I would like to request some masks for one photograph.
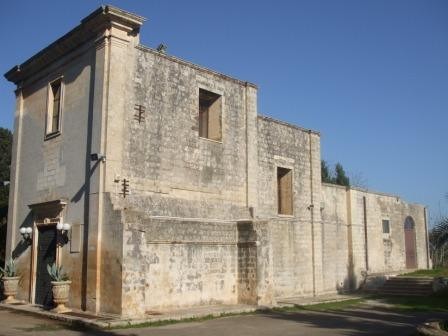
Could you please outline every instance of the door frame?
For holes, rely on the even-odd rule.
[[[37,259],[39,239],[39,228],[47,226],[56,226],[59,222],[63,223],[63,211],[67,203],[61,200],[57,200],[55,201],[47,202],[28,205],[33,212],[33,226],[31,256],[30,278],[29,295],[29,301],[31,304],[35,304],[35,295],[37,279],[36,275],[37,269]],[[61,264],[61,246],[56,243],[56,259],[55,261],[58,266]],[[45,215],[51,213],[58,215],[54,217],[45,217]],[[58,239],[58,233],[56,233],[56,239]]]

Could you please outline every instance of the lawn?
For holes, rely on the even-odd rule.
[[[380,300],[382,302],[394,305],[393,309],[405,310],[420,311],[429,311],[427,312],[441,311],[448,312],[448,290],[443,290],[428,296],[419,297],[405,296],[378,296],[374,298]]]
[[[434,268],[436,269],[420,270],[400,275],[401,276],[412,276],[431,277],[448,277],[448,268]]]

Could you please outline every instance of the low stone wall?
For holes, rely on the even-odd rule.
[[[266,250],[269,239],[263,238],[262,224],[249,221],[245,222],[153,217],[146,217],[140,213],[127,211],[125,215],[125,222],[123,256],[123,315],[142,315],[147,310],[176,308],[199,305],[249,303],[249,304],[266,303],[266,294],[271,283],[265,281],[269,256]],[[265,259],[259,258],[265,255]]]

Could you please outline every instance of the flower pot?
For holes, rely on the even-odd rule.
[[[53,281],[51,282],[52,286],[53,300],[56,305],[56,306],[52,311],[56,312],[57,313],[63,313],[72,311],[68,308],[64,306],[68,301],[70,287],[71,281]]]
[[[4,294],[7,298],[2,302],[5,303],[13,303],[18,302],[15,298],[16,293],[17,295],[18,289],[18,285],[20,278],[21,277],[8,277],[4,276],[2,279],[4,290]]]

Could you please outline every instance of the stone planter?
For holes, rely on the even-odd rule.
[[[15,299],[15,295],[17,295],[18,289],[18,285],[20,278],[21,277],[8,277],[4,276],[2,279],[4,290],[4,294],[7,298],[2,302],[5,303],[12,303],[19,302]]]
[[[62,313],[69,312],[72,310],[64,306],[68,301],[69,294],[71,281],[64,281],[56,282],[58,281],[53,281],[51,282],[52,286],[53,300],[56,305],[56,306],[52,311],[56,312],[57,313]]]

